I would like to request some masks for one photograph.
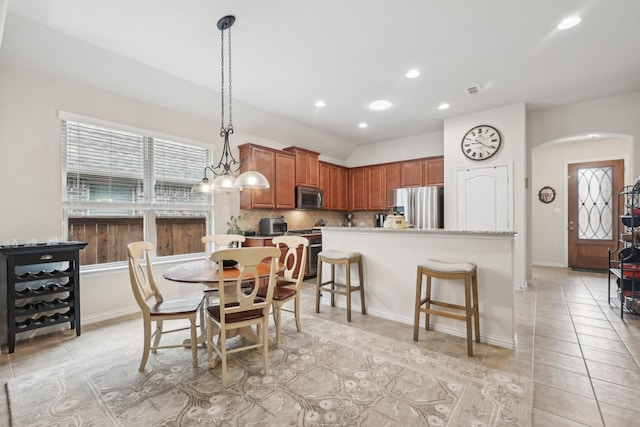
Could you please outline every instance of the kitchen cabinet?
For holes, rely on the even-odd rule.
[[[239,145],[240,159],[248,158],[241,167],[242,172],[251,169],[261,172],[269,181],[270,189],[246,189],[240,192],[240,209],[295,209],[295,155],[287,152],[250,144]]]
[[[365,168],[367,177],[368,189],[367,210],[384,210],[386,203],[386,199],[385,195],[386,191],[386,175],[385,173],[386,169],[384,165],[378,165]]]
[[[410,161],[400,162],[400,187],[404,187],[423,186],[423,164],[422,160],[414,160]]]
[[[349,169],[348,174],[349,187],[348,188],[348,210],[353,211],[358,211],[367,210],[368,194],[368,175],[366,166]]]
[[[338,210],[347,211],[347,183],[348,185],[347,169],[341,166],[324,162],[320,162],[320,187],[324,192],[324,210]]]
[[[295,185],[301,185],[318,187],[320,183],[319,178],[319,153],[318,153],[293,146],[284,149],[284,151],[292,153],[295,155]]]
[[[394,203],[391,190],[395,189],[400,187],[400,167],[399,163],[384,164],[385,172],[385,180],[384,199],[384,203],[383,207],[385,208],[393,205]]]
[[[422,172],[423,172],[422,185],[444,185],[444,161],[443,156],[434,157],[423,159]]]
[[[14,352],[17,333],[53,325],[68,323],[80,336],[80,298],[79,251],[88,245],[84,242],[63,242],[55,245],[46,244],[5,246],[0,246],[0,338],[3,344],[8,344],[8,353]]]

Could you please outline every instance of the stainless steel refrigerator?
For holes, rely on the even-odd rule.
[[[392,189],[393,202],[400,212],[404,213],[405,219],[411,226],[420,229],[443,228],[443,191],[441,187],[435,186],[428,186],[426,187],[411,187]]]

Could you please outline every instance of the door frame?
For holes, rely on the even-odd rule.
[[[563,267],[568,268],[569,258],[568,250],[569,250],[568,234],[567,230],[569,219],[569,206],[568,193],[569,189],[568,168],[569,164],[594,162],[603,161],[609,161],[622,159],[624,162],[623,181],[623,185],[629,185],[630,179],[630,173],[629,169],[630,161],[630,157],[627,155],[622,156],[616,155],[617,156],[595,158],[591,159],[574,159],[565,161],[563,167],[564,178],[563,183],[564,200],[563,201],[563,221],[564,226],[562,230],[563,232]],[[618,189],[614,189],[614,202],[617,203],[617,193]]]

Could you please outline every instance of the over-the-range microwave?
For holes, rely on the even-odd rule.
[[[315,209],[322,209],[324,201],[323,192],[320,188],[315,187],[303,186],[296,186],[296,209],[306,209],[310,210]]]

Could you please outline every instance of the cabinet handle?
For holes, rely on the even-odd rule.
[[[51,255],[42,255],[40,258],[40,260],[44,260],[42,261],[48,260],[52,260],[53,258],[53,256]]]

